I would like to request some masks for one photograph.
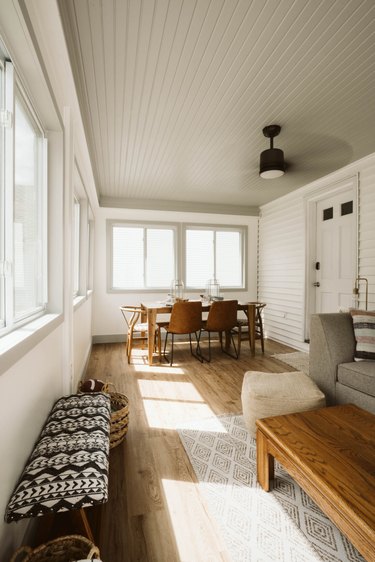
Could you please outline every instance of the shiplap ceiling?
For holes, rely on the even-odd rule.
[[[375,151],[375,0],[60,0],[59,5],[101,204],[129,207],[209,210],[253,212],[254,208]],[[262,133],[262,127],[275,123],[283,127],[274,145],[284,150],[288,171],[282,178],[267,180],[259,178],[259,153],[270,145]]]

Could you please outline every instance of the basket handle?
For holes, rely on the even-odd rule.
[[[100,558],[100,552],[97,546],[93,545],[87,557],[88,560],[99,560]]]
[[[10,562],[23,562],[21,561],[25,559],[25,556],[29,556],[32,552],[32,548],[28,546],[23,546],[18,549],[17,550],[12,557]],[[23,554],[22,558],[19,556]]]
[[[110,382],[106,382],[104,388],[105,388],[107,389],[102,391],[106,392],[110,387],[113,387],[114,392],[116,392],[116,388],[114,384],[115,383]]]

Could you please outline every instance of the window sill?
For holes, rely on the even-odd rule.
[[[74,311],[79,308],[82,304],[91,298],[93,291],[92,289],[88,289],[86,295],[77,295],[73,300],[73,309]]]
[[[28,323],[4,336],[0,340],[0,358],[1,360],[0,375],[6,371],[14,364],[21,359],[24,355],[30,351],[58,326],[62,323],[64,317],[60,314],[46,314],[33,321]]]
[[[76,311],[87,299],[88,298],[84,295],[77,295],[73,300],[73,310]]]

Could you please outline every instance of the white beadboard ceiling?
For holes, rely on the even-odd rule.
[[[59,6],[71,60],[100,202],[104,205],[160,209],[164,208],[254,213],[254,208],[375,151],[375,1],[369,0],[59,0]],[[275,140],[275,147],[283,149],[289,170],[282,178],[267,181],[259,177],[259,153],[270,145],[262,133],[263,126],[275,123],[281,125],[281,133]]]

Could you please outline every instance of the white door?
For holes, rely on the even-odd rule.
[[[315,312],[337,312],[342,308],[349,308],[352,304],[352,294],[356,272],[356,223],[355,190],[351,188],[316,202],[316,248],[315,279],[312,284],[315,288]]]

